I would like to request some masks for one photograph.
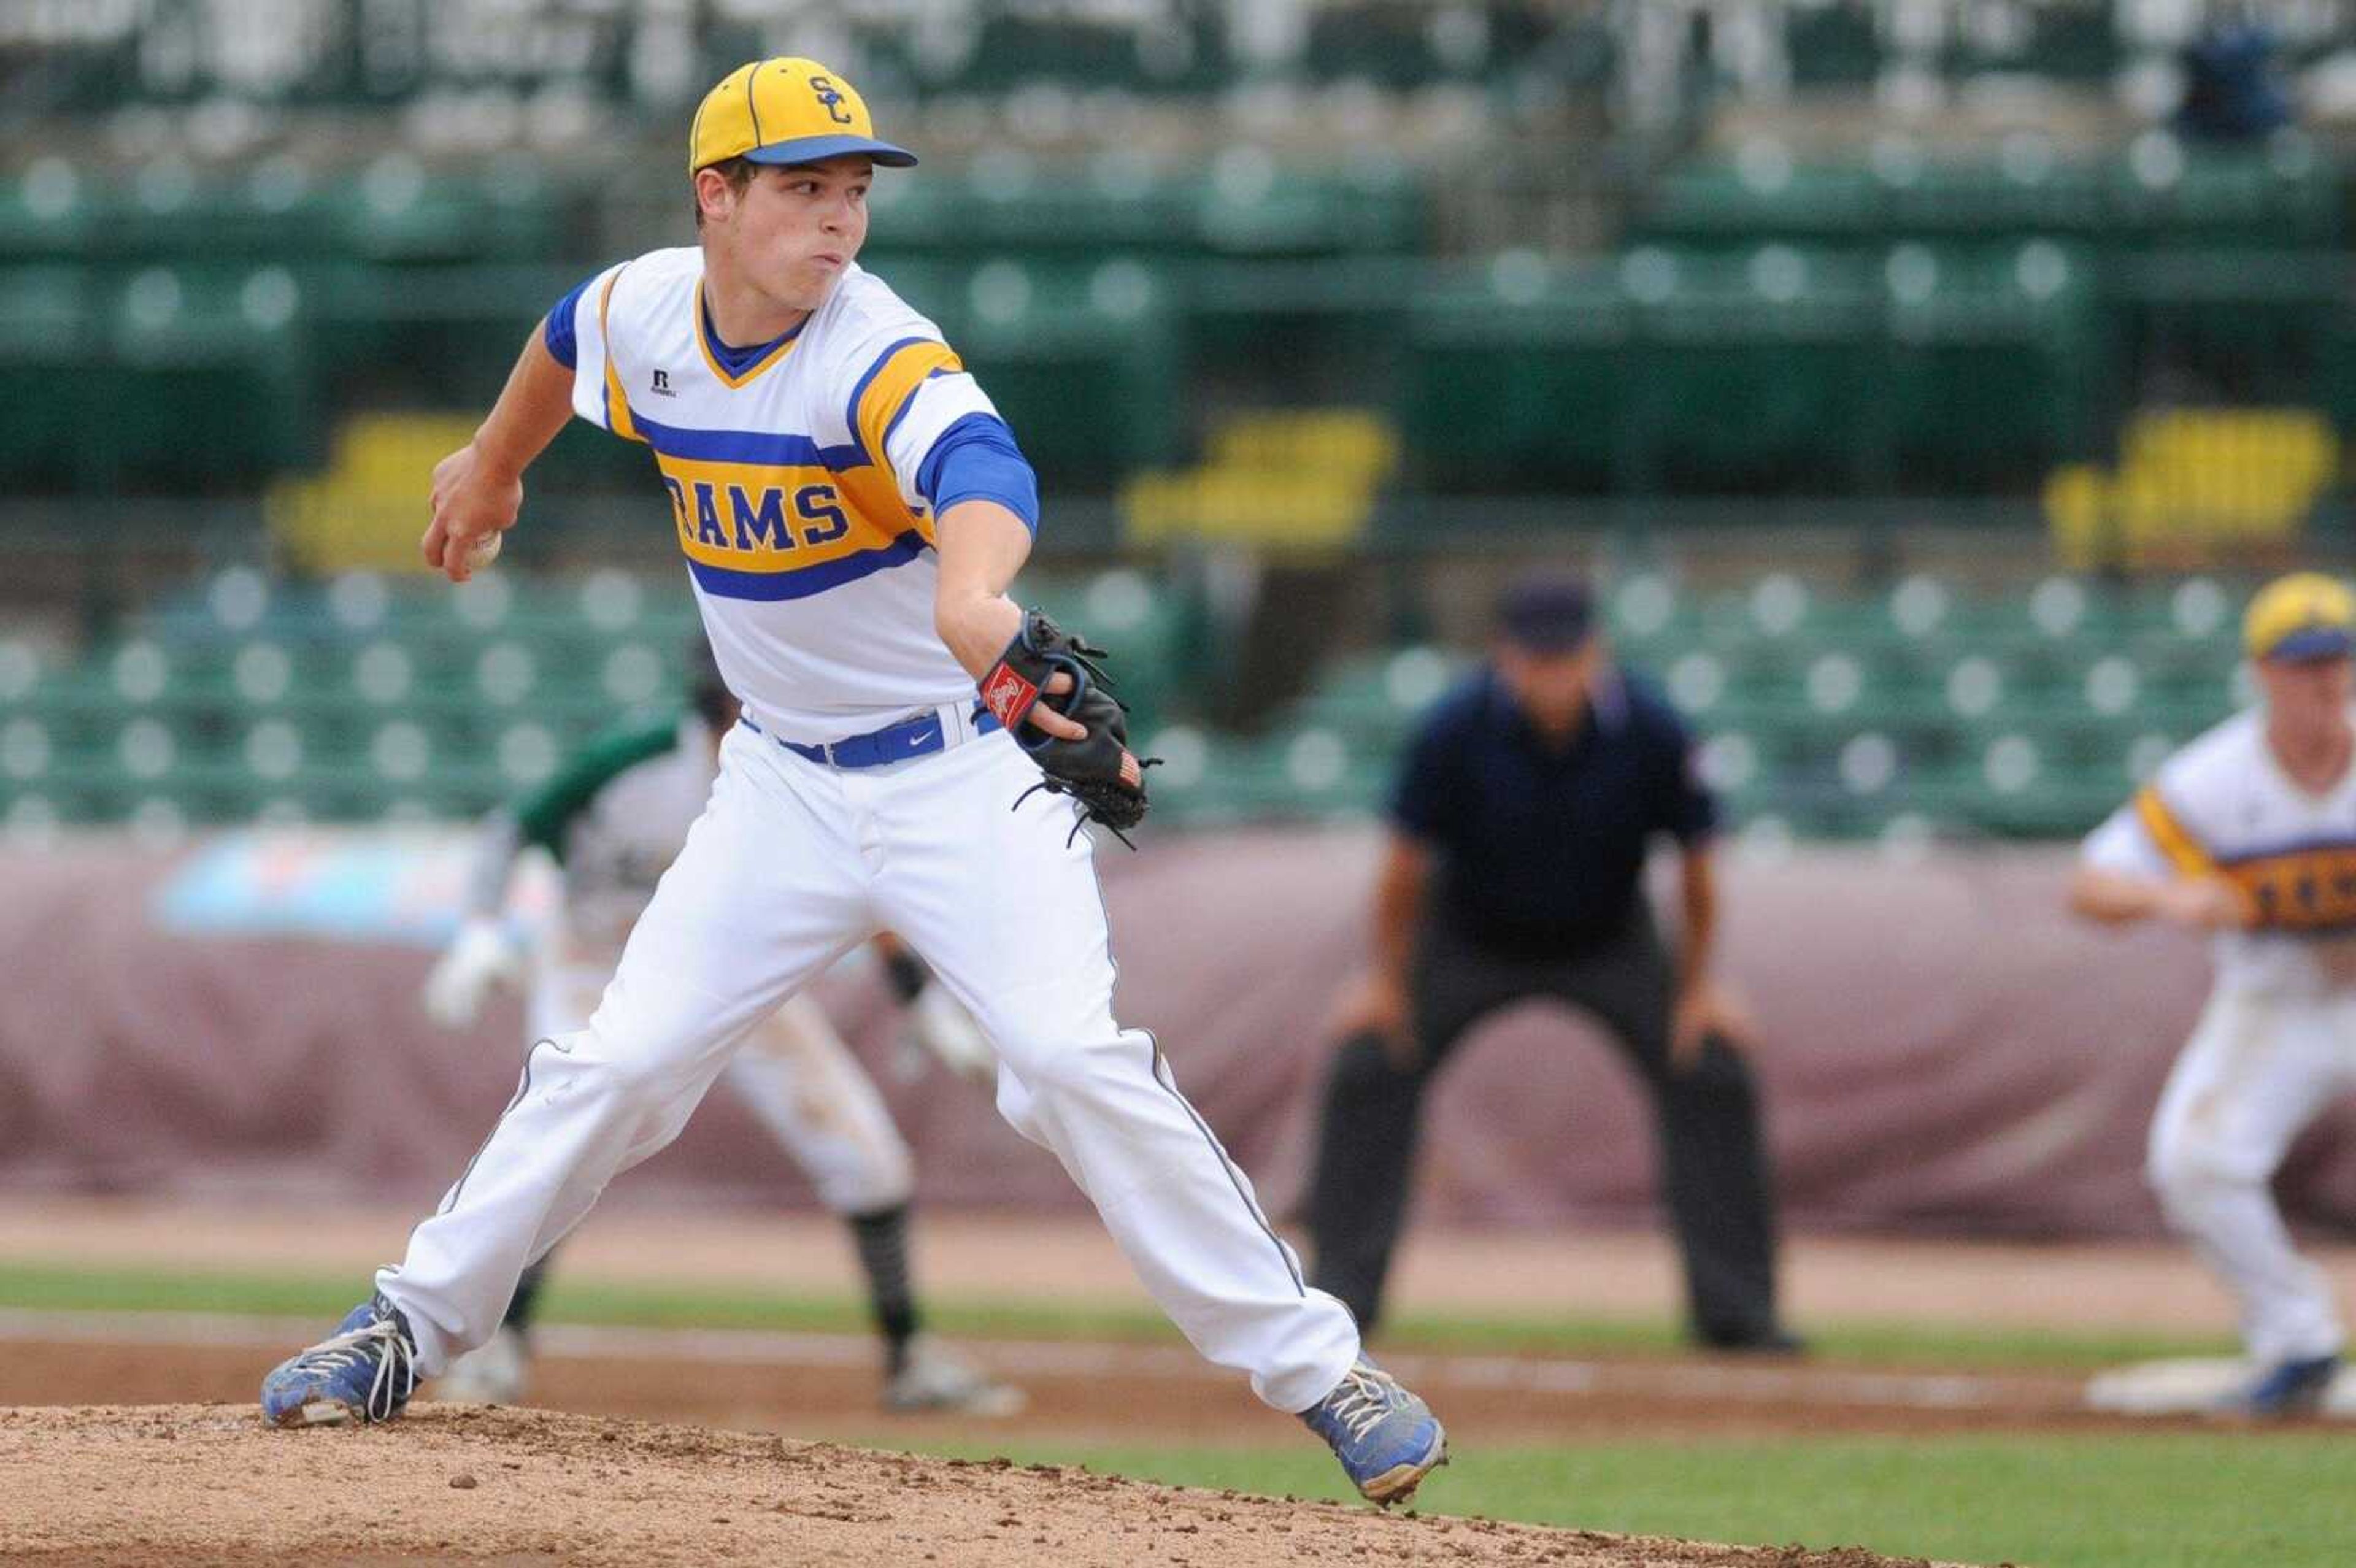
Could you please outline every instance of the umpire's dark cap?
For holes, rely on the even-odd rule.
[[[1504,641],[1535,653],[1568,652],[1585,644],[1593,629],[1593,599],[1583,580],[1559,572],[1526,576],[1513,582],[1499,598],[1496,615],[1498,633]]]

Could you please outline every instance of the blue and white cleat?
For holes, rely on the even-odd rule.
[[[331,1337],[296,1354],[272,1371],[262,1381],[261,1403],[264,1423],[278,1426],[384,1422],[400,1414],[417,1385],[414,1340],[404,1316],[379,1293],[347,1315]]]
[[[2341,1366],[2337,1354],[2319,1357],[2289,1360],[2273,1365],[2228,1401],[2223,1413],[2265,1419],[2309,1415],[2319,1410]]]
[[[1385,1508],[1409,1499],[1429,1471],[1447,1462],[1446,1435],[1425,1403],[1362,1355],[1340,1383],[1314,1406],[1299,1413],[1305,1424],[1327,1442],[1362,1496]]]

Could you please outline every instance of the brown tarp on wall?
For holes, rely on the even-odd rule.
[[[1907,865],[1866,851],[1809,850],[1773,865],[1729,857],[1727,965],[1763,1026],[1759,1061],[1788,1219],[1795,1225],[2022,1234],[2146,1235],[2161,1228],[2139,1170],[2145,1123],[2207,983],[2201,944],[2171,931],[2106,933],[2072,923],[2059,907],[2067,851],[1944,854]],[[167,933],[150,916],[151,893],[173,863],[115,840],[82,840],[47,853],[1,853],[0,1189],[432,1201],[464,1164],[511,1093],[520,1054],[519,1009],[506,1004],[464,1036],[437,1031],[415,1002],[430,953],[392,944]],[[1333,996],[1360,951],[1377,837],[1355,829],[1150,839],[1143,854],[1099,851],[1127,1021],[1154,1029],[1188,1093],[1280,1213],[1301,1189]],[[1650,1127],[1631,1079],[1582,1020],[1532,1007],[1491,1019],[1451,1067],[1430,1106],[1418,1200],[1419,1217],[1439,1221],[1639,1221],[1653,1213]],[[894,1022],[872,969],[830,976],[821,995],[877,1073],[919,1157],[924,1200],[942,1204],[1072,1208],[1081,1201],[1051,1158],[1001,1125],[983,1093],[934,1072],[903,1084],[887,1071]],[[807,1205],[808,1187],[722,1090],[673,1148],[619,1182],[609,1201]],[[2356,1121],[2343,1106],[2300,1143],[2282,1182],[2295,1215],[2356,1217]]]

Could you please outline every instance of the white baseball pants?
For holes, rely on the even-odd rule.
[[[897,1207],[913,1197],[915,1176],[912,1157],[876,1086],[811,995],[800,993],[751,1029],[724,1072],[727,1084],[809,1179],[823,1207],[839,1215],[865,1214]],[[534,1040],[570,1034],[590,1018],[618,965],[619,952],[573,946],[540,969],[527,1010]]]
[[[2300,998],[2220,987],[2212,995],[2164,1091],[2151,1128],[2147,1172],[2172,1224],[2185,1233],[2237,1300],[2245,1346],[2253,1360],[2265,1364],[2337,1353],[2343,1345],[2342,1331],[2325,1277],[2296,1251],[2268,1186],[2292,1140],[2330,1099],[2356,1089],[2356,993],[2340,991]]]
[[[1051,1150],[1090,1199],[1146,1288],[1206,1359],[1248,1373],[1258,1396],[1280,1411],[1303,1411],[1337,1385],[1358,1352],[1356,1326],[1339,1301],[1304,1285],[1296,1258],[1269,1227],[1250,1185],[1177,1088],[1151,1035],[1119,1027],[1109,1011],[1114,969],[1088,836],[1068,844],[1075,807],[1043,791],[1011,809],[1041,775],[1006,735],[989,734],[905,763],[852,771],[806,761],[740,725],[727,736],[712,801],[626,944],[618,970],[586,1028],[535,1045],[510,1107],[435,1214],[417,1226],[403,1262],[379,1274],[378,1287],[409,1317],[425,1376],[492,1334],[520,1271],[581,1221],[608,1180],[668,1144],[751,1028],[844,952],[884,927],[900,933],[976,1018],[1000,1054],[999,1109],[1021,1133]]]

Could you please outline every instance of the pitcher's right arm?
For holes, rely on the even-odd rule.
[[[477,540],[513,527],[522,503],[524,470],[543,452],[572,415],[573,373],[555,357],[544,342],[545,330],[535,330],[526,344],[495,406],[470,443],[436,464],[432,484],[432,519],[421,543],[426,562],[457,583],[472,576],[467,556]]]

